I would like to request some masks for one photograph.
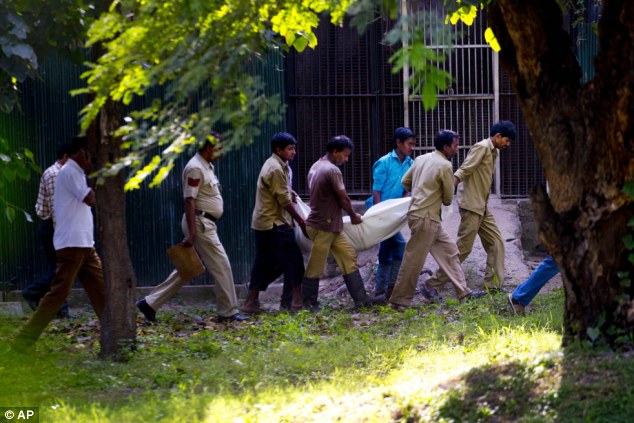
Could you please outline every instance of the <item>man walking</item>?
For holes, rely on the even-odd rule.
[[[356,261],[356,253],[342,232],[343,228],[342,209],[349,214],[352,224],[360,224],[362,220],[360,215],[354,211],[343,182],[341,170],[337,167],[346,163],[353,148],[351,140],[343,134],[330,139],[326,146],[327,154],[313,164],[307,176],[310,196],[310,212],[306,222],[306,230],[313,243],[302,284],[304,308],[317,313],[320,309],[318,301],[319,281],[324,269],[328,254],[331,253],[343,275],[346,286],[357,307],[384,302],[384,298],[368,297]]]
[[[459,137],[457,133],[449,130],[442,130],[436,136],[434,142],[436,151],[417,157],[412,166],[402,178],[402,185],[410,192],[412,197],[408,215],[408,225],[411,231],[411,237],[406,246],[403,262],[392,295],[388,300],[394,307],[410,307],[417,285],[418,279],[428,254],[430,252],[438,264],[447,274],[456,291],[457,298],[462,301],[466,298],[477,298],[483,296],[483,292],[472,292],[468,287],[458,257],[458,249],[453,241],[441,225],[441,204],[448,205],[452,204],[454,185],[450,158],[457,153]]]
[[[464,181],[464,196],[459,202],[461,221],[459,226],[457,243],[461,263],[468,257],[471,252],[476,235],[478,235],[487,254],[484,284],[486,290],[491,293],[501,290],[504,283],[504,244],[501,233],[487,205],[493,179],[498,150],[507,149],[516,136],[516,129],[513,123],[506,121],[500,121],[492,126],[490,130],[490,137],[479,142],[472,146],[465,160],[459,169],[455,172],[453,180],[456,187]],[[439,290],[449,281],[443,269],[439,269],[435,276],[427,280],[427,286]]]
[[[216,222],[223,215],[223,201],[220,190],[220,184],[211,162],[218,159],[217,148],[208,138],[196,155],[187,163],[182,174],[184,206],[185,210],[181,224],[185,237],[181,243],[186,247],[194,247],[200,256],[206,268],[213,276],[215,281],[216,307],[219,321],[242,321],[250,318],[238,313],[238,303],[230,263],[223,246],[218,238]],[[151,322],[156,322],[156,311],[175,294],[189,281],[182,279],[178,271],[174,270],[163,283],[156,287],[151,294],[135,303],[146,319]],[[210,136],[217,141],[221,141],[221,135],[214,133]]]
[[[375,162],[373,166],[373,196],[366,201],[367,208],[386,200],[402,198],[406,193],[401,183],[401,179],[413,163],[411,156],[415,142],[415,133],[407,127],[400,127],[395,130],[393,138],[393,150]],[[401,233],[397,232],[394,236],[380,243],[378,257],[379,263],[376,270],[374,295],[385,295],[388,299],[394,286],[403,258],[406,241]]]
[[[105,303],[105,293],[102,266],[94,247],[94,228],[91,208],[96,204],[95,193],[86,183],[86,174],[91,169],[90,157],[85,149],[86,141],[85,137],[75,137],[69,150],[70,159],[60,170],[55,183],[54,205],[56,224],[53,241],[56,255],[56,272],[52,282],[50,291],[45,295],[29,321],[17,335],[14,344],[15,350],[22,351],[33,345],[48,324],[54,317],[70,293],[73,282],[78,276],[98,317],[101,318]]]
[[[40,220],[38,226],[38,235],[45,253],[46,263],[46,271],[35,281],[21,291],[23,297],[32,310],[36,309],[40,300],[50,289],[55,272],[56,265],[55,248],[53,243],[53,239],[55,224],[54,201],[55,182],[58,174],[62,167],[67,162],[70,145],[69,143],[63,145],[58,149],[56,162],[45,170],[40,180],[38,196],[35,207],[36,213]],[[58,317],[63,318],[70,317],[68,304],[65,301],[57,314]]]
[[[302,310],[301,282],[304,272],[303,256],[295,239],[293,228],[293,220],[297,222],[305,234],[306,229],[304,220],[294,208],[292,193],[290,187],[290,169],[288,163],[295,158],[297,141],[291,134],[282,132],[274,135],[271,140],[272,155],[263,165],[258,177],[256,197],[251,226],[255,233],[256,255],[252,269],[248,295],[241,311],[249,314],[261,312],[258,299],[260,291],[265,291],[270,284],[281,275],[284,274],[284,291],[292,291],[292,298],[289,302],[283,295],[280,310]]]

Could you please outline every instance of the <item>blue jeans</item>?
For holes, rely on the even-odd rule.
[[[405,249],[406,242],[403,236],[399,231],[394,236],[380,243],[378,256],[379,264],[387,265],[391,265],[394,260],[402,261]]]
[[[549,256],[539,265],[528,279],[517,287],[511,294],[513,299],[524,306],[527,306],[533,299],[545,284],[553,277],[559,273],[557,265],[552,256]]]

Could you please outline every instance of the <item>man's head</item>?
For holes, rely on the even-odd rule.
[[[271,140],[271,146],[272,152],[278,156],[285,161],[292,161],[296,154],[296,149],[297,141],[291,134],[284,132],[274,134]]]
[[[87,138],[84,136],[75,136],[72,140],[68,149],[68,157],[72,159],[88,174],[92,168],[91,157],[87,150]]]
[[[393,148],[399,156],[410,156],[413,151],[413,147],[415,146],[416,138],[416,134],[410,129],[406,127],[400,127],[396,129],[392,139],[393,143]]]
[[[218,160],[222,155],[222,144],[223,138],[221,134],[217,132],[211,132],[206,138],[204,143],[202,145],[198,150],[199,154],[209,162]]]
[[[333,163],[337,165],[341,165],[349,160],[348,158],[354,147],[352,141],[347,136],[343,135],[339,135],[331,138],[328,142],[326,147],[329,159]]]
[[[515,140],[516,136],[516,130],[515,126],[512,122],[508,121],[499,121],[492,126],[490,132],[490,138],[495,148],[501,149],[505,149],[509,147],[511,142]]]
[[[67,161],[69,157],[69,152],[71,147],[71,143],[65,143],[58,147],[56,158],[58,162],[62,165],[64,165]]]
[[[458,150],[459,136],[456,132],[449,130],[440,130],[434,139],[434,144],[436,149],[441,152],[449,159],[455,155]]]

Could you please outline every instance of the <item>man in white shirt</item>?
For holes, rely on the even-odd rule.
[[[25,288],[21,292],[25,300],[31,309],[35,310],[40,300],[50,289],[53,278],[55,274],[56,264],[55,249],[53,243],[54,226],[55,222],[54,209],[54,189],[57,176],[62,167],[68,161],[68,151],[70,147],[69,143],[63,145],[58,149],[56,162],[45,170],[40,180],[40,184],[37,201],[35,207],[36,213],[40,220],[38,226],[38,233],[46,258],[46,270],[38,279],[34,281]],[[64,303],[58,313],[58,317],[65,318],[70,316],[67,302]]]
[[[86,175],[90,168],[90,156],[86,149],[86,137],[76,137],[72,142],[69,151],[69,160],[61,169],[56,179],[54,201],[56,224],[53,242],[56,252],[56,272],[52,282],[50,291],[45,295],[29,321],[18,334],[14,342],[14,349],[22,352],[34,344],[48,324],[54,317],[70,293],[73,282],[78,276],[99,319],[104,309],[105,301],[105,293],[102,266],[94,247],[94,226],[91,208],[96,204],[95,193],[87,184]]]

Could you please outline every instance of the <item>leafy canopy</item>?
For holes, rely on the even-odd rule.
[[[123,137],[124,157],[101,172],[101,177],[118,173],[123,167],[130,167],[134,171],[125,189],[138,188],[144,179],[154,174],[151,186],[162,182],[178,156],[209,136],[211,130],[222,130],[224,137],[223,148],[228,151],[249,143],[259,132],[258,127],[266,121],[276,122],[280,119],[282,106],[279,96],[266,94],[264,83],[249,69],[266,59],[271,51],[282,53],[290,48],[300,51],[318,44],[314,33],[323,12],[329,12],[333,23],[339,24],[352,0],[211,0],[118,0],[90,27],[88,44],[102,53],[84,74],[89,87],[75,92],[89,94],[92,101],[82,110],[82,129],[86,130],[108,99],[120,101],[131,109],[117,135]],[[161,87],[148,107],[134,107],[133,100],[149,93],[152,87]]]

